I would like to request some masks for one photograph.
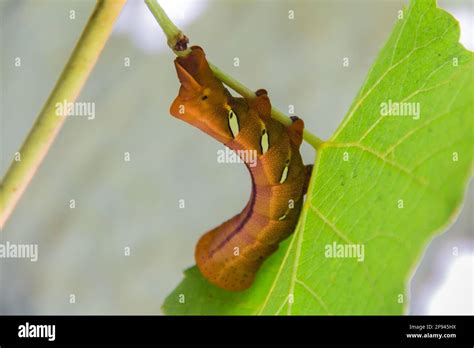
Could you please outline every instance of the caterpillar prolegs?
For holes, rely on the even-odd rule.
[[[271,118],[271,105],[266,90],[257,90],[255,98],[250,99],[233,97],[212,72],[201,47],[193,46],[189,55],[176,58],[175,65],[181,85],[179,92],[170,109],[172,115],[198,128],[236,152],[243,153],[238,150],[256,151],[257,157],[256,166],[246,162],[252,181],[251,199],[241,213],[203,235],[198,242],[195,253],[197,265],[204,277],[210,282],[228,291],[241,291],[251,286],[257,272],[264,260],[277,250],[279,243],[293,232],[298,219],[312,166],[304,166],[299,152],[304,125],[303,121],[294,116],[292,124],[288,127]]]

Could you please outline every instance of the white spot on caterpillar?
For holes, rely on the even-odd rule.
[[[237,116],[232,109],[229,109],[228,116],[229,125],[233,138],[236,138],[239,133],[239,124]]]
[[[285,182],[288,176],[290,160],[288,160],[290,159],[286,160],[284,169],[283,170],[279,183],[281,184]]]
[[[281,218],[280,216],[278,220],[281,221],[285,219],[286,219],[287,215],[285,214],[281,216]]]
[[[261,144],[262,154],[266,153],[267,152],[269,147],[269,143],[268,134],[265,128],[262,131],[261,140]]]

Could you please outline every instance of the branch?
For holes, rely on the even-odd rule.
[[[187,48],[188,38],[184,34],[169,18],[156,0],[145,0],[145,2],[165,34],[167,38],[168,45],[177,56],[186,56],[191,50]],[[247,98],[255,98],[255,93],[254,92],[230,76],[225,73],[213,64],[209,62],[211,69],[216,77],[229,87],[241,95]],[[303,135],[304,140],[318,150],[324,142],[324,141],[319,138],[305,129],[304,128]],[[272,107],[272,117],[285,125],[290,125],[292,120],[276,108]]]
[[[79,94],[98,58],[112,30],[114,24],[126,0],[98,0],[95,8],[81,36],[55,86],[23,144],[20,150],[21,160],[12,162],[0,185],[0,230],[3,227],[45,156],[64,122],[65,117],[56,114],[56,104],[65,101],[74,102]]]

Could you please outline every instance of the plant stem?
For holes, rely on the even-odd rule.
[[[66,118],[56,114],[56,104],[64,101],[71,102],[75,101],[95,64],[111,32],[114,24],[126,0],[98,0],[94,10],[85,28],[55,86],[32,127],[19,152],[21,157],[20,161],[13,161],[0,184],[0,229],[2,229],[48,151]]]
[[[167,38],[168,45],[177,56],[185,56],[190,52],[190,48],[180,49],[179,45],[184,39],[187,44],[187,38],[183,33],[170,19],[158,3],[157,0],[145,0],[145,2],[165,34]],[[233,78],[211,63],[209,62],[211,69],[216,77],[226,85],[244,97],[249,98],[255,98],[255,92]],[[324,141],[305,129],[304,128],[303,136],[304,140],[318,150],[324,142]],[[285,125],[290,125],[292,120],[276,108],[272,107],[271,115],[280,122]]]
[[[192,51],[188,48],[181,50],[177,47],[177,43],[184,40],[187,45],[187,38],[179,28],[173,23],[159,4],[155,1],[145,0],[145,2],[157,21],[160,25],[167,38],[167,42],[168,46],[172,49],[175,54],[179,56],[185,56]]]

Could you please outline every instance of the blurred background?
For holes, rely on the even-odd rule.
[[[78,101],[95,103],[95,119],[70,117],[0,236],[0,243],[38,243],[40,257],[36,263],[25,259],[0,259],[0,314],[158,314],[164,299],[182,279],[182,271],[194,263],[194,247],[199,236],[241,210],[250,195],[250,182],[245,167],[239,164],[218,164],[216,152],[224,146],[192,127],[171,117],[167,111],[179,87],[172,62],[174,58],[158,25],[141,0],[129,0],[107,44]],[[286,112],[291,104],[311,132],[328,139],[346,113],[378,52],[386,41],[405,1],[258,0],[198,1],[168,0],[160,2],[169,15],[190,36],[191,43],[202,46],[213,63],[252,89],[266,88],[274,105]],[[95,4],[92,0],[70,1],[58,0],[26,1],[0,0],[0,176],[4,174],[52,89]],[[471,184],[460,216],[447,232],[437,237],[428,247],[410,285],[410,314],[473,314],[473,265],[474,261],[473,208],[474,191]],[[474,3],[468,1],[439,1],[439,5],[453,14],[461,23],[463,44],[473,51]],[[307,145],[303,145],[303,156],[306,163],[314,163],[314,151]],[[295,20],[288,20],[288,10],[294,10]],[[344,57],[349,57],[349,67],[342,67]],[[234,66],[234,58],[239,58],[239,67]],[[19,56],[22,66],[14,66]],[[70,208],[71,199],[75,201],[75,208]]]

